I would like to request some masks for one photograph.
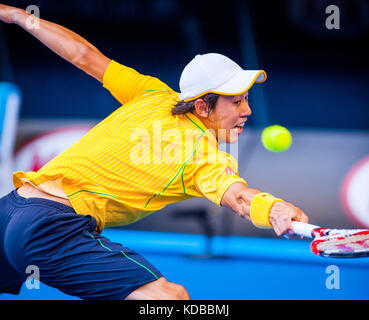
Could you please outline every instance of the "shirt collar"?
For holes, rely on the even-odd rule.
[[[212,141],[218,145],[216,138],[213,133],[208,130],[208,129],[201,120],[192,113],[190,112],[189,112],[185,114],[185,117],[191,121],[198,129],[202,131],[202,133],[207,135]]]

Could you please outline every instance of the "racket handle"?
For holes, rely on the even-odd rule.
[[[293,230],[296,235],[300,235],[309,238],[313,238],[312,233],[313,230],[321,227],[317,226],[300,222],[293,222],[292,224]]]

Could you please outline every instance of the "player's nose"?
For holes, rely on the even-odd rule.
[[[248,101],[246,101],[245,99],[241,102],[240,115],[242,117],[250,116],[252,113],[252,111],[249,105]]]

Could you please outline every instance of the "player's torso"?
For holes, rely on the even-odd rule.
[[[60,171],[64,174],[63,186],[73,206],[78,213],[89,212],[98,215],[105,226],[128,224],[140,219],[150,213],[161,209],[168,204],[184,200],[194,196],[201,196],[192,186],[191,180],[192,176],[188,170],[199,147],[199,142],[205,133],[199,128],[186,116],[171,116],[171,110],[175,103],[171,95],[165,92],[151,92],[117,110],[91,130],[88,134],[67,150],[49,163],[40,170],[39,175],[43,172],[50,174]]]

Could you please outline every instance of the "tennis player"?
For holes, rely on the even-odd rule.
[[[3,22],[16,24],[26,30],[54,52],[100,82],[123,105],[97,125],[76,143],[36,172],[17,172],[13,174],[15,190],[0,200],[0,292],[17,293],[26,278],[25,270],[30,264],[39,267],[42,282],[70,295],[85,299],[190,299],[189,294],[183,286],[170,282],[150,263],[135,252],[101,235],[103,228],[130,224],[170,204],[194,197],[203,197],[220,206],[227,206],[240,216],[251,220],[257,228],[273,228],[278,236],[290,233],[292,220],[306,222],[308,218],[302,210],[287,202],[248,186],[245,180],[239,176],[236,160],[230,155],[218,150],[218,142],[237,142],[251,111],[248,101],[248,93],[253,85],[267,80],[263,70],[244,70],[229,58],[213,53],[196,56],[184,69],[180,82],[181,93],[177,93],[157,78],[144,75],[107,57],[79,35],[59,25],[43,20],[39,20],[39,28],[27,29],[27,20],[31,17],[26,11],[0,4],[0,18]]]

